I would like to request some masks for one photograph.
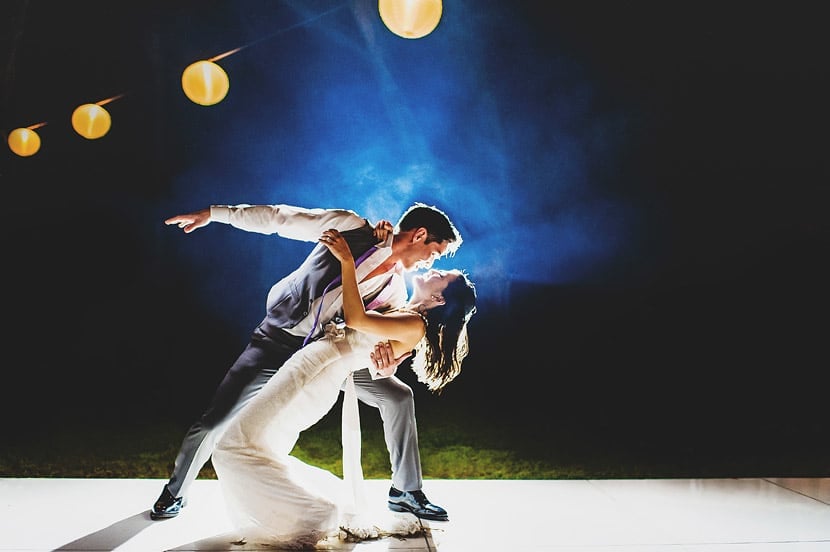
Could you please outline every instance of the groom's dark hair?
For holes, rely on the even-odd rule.
[[[422,227],[427,230],[428,235],[425,243],[440,242],[448,241],[446,256],[452,256],[459,247],[463,241],[459,232],[446,214],[435,206],[429,206],[422,203],[415,203],[404,212],[397,225],[398,231],[406,231]]]

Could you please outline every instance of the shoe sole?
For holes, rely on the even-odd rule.
[[[403,513],[409,513],[421,519],[433,521],[449,521],[448,516],[440,516],[425,514],[419,514],[404,506],[397,503],[392,502],[388,502],[388,507],[391,511]]]
[[[179,512],[172,514],[158,514],[154,512],[151,511],[150,516],[151,520],[169,519],[178,516]]]

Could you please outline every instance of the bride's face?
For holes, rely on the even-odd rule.
[[[429,298],[433,296],[440,297],[449,284],[459,276],[455,273],[440,270],[432,269],[424,273],[413,276],[413,290],[418,297]]]

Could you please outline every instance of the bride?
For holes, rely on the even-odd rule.
[[[361,493],[362,475],[359,465],[359,422],[355,421],[357,410],[350,373],[363,367],[376,342],[389,340],[395,359],[413,351],[412,368],[431,391],[438,393],[460,373],[462,363],[468,352],[467,323],[475,310],[475,287],[460,270],[432,270],[414,277],[412,294],[405,308],[383,314],[365,310],[358,288],[354,261],[347,243],[337,230],[326,230],[319,239],[341,263],[344,329],[329,323],[326,335],[296,352],[252,400],[242,409],[217,443],[212,460],[230,516],[241,536],[261,543],[311,547],[321,540],[336,535],[342,526],[357,536],[374,536]],[[309,465],[290,455],[300,433],[320,420],[335,405],[341,389],[345,389],[344,413],[353,412],[352,429],[357,432],[357,443],[349,443],[349,432],[344,430],[344,480],[328,471]]]

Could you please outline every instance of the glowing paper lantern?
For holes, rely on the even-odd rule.
[[[229,89],[229,78],[225,71],[218,65],[210,61],[203,60],[193,63],[185,69],[182,75],[182,88],[189,99],[195,103],[206,106],[213,105],[223,100]]]
[[[31,129],[25,128],[17,128],[10,133],[7,140],[10,149],[16,154],[23,157],[31,156],[39,151],[41,143],[39,135]]]
[[[442,13],[442,0],[379,0],[378,5],[381,19],[390,31],[404,38],[412,39],[421,38],[434,30],[440,21]]]
[[[111,117],[107,110],[96,104],[84,104],[76,108],[73,113],[71,120],[74,130],[83,137],[89,139],[96,139],[102,137],[110,130],[111,124]]]

